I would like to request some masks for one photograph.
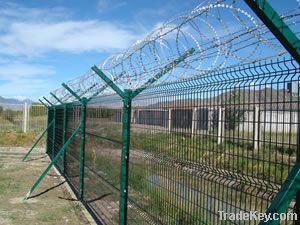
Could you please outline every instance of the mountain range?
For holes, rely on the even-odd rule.
[[[0,96],[0,105],[11,104],[21,104],[28,103],[32,103],[33,101],[29,99],[25,99],[21,100],[16,98],[7,98]]]

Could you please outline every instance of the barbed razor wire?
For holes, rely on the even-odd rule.
[[[201,4],[189,12],[175,17],[164,23],[159,27],[151,32],[142,40],[138,41],[128,48],[121,52],[112,55],[99,64],[98,67],[113,80],[115,84],[123,89],[132,89],[145,88],[145,84],[149,86],[148,80],[154,77],[168,65],[181,56],[190,49],[196,50],[189,57],[177,66],[160,78],[156,83],[162,83],[194,77],[235,64],[242,62],[255,62],[266,58],[270,58],[285,54],[286,52],[279,42],[272,35],[264,24],[245,10],[237,6],[235,1],[224,3],[227,1],[218,1],[214,3],[210,0],[207,5]],[[92,97],[101,94],[106,94],[113,91],[97,76],[93,70],[89,70],[87,73],[66,83],[71,89],[81,97]],[[296,29],[296,33],[298,36],[299,14],[299,7],[288,11],[281,18],[292,28]],[[62,87],[52,91],[62,102],[71,102],[76,100],[69,92]],[[50,96],[50,100],[55,104],[59,104],[56,99]]]

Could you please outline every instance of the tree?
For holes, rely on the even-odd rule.
[[[241,121],[245,120],[245,109],[239,109],[241,108],[237,105],[240,104],[240,96],[237,91],[234,91],[231,93],[230,94],[228,102],[225,107],[225,129],[229,130],[233,130],[238,126]]]
[[[225,117],[224,115],[225,129],[229,130],[233,130],[238,126],[241,121],[245,120],[245,110],[240,108],[238,105],[240,102],[240,97],[237,91],[234,91],[230,93],[228,101],[226,98],[226,103],[222,104],[224,109]],[[219,120],[218,110],[215,110],[212,114],[212,127],[217,129]]]

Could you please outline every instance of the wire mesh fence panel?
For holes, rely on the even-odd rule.
[[[122,147],[121,141],[122,137],[122,124],[120,119],[122,114],[122,101],[120,97],[116,95],[108,95],[95,98],[87,105],[86,130],[85,163],[84,186],[84,201],[93,212],[97,219],[105,224],[118,224],[119,218],[119,212],[120,168],[121,151]]]
[[[65,173],[68,180],[76,194],[78,194],[79,190],[79,185],[80,163],[80,140],[81,132],[79,132],[75,137],[72,142],[68,145],[67,150],[65,156]],[[67,124],[66,135],[67,139],[71,137],[73,133],[78,127],[80,125],[81,119],[81,105],[78,103],[77,105],[73,105],[67,109]]]
[[[54,158],[62,147],[63,147],[64,143],[64,107],[57,107],[55,110],[55,133],[54,152]],[[56,165],[60,170],[61,172],[63,169],[63,158],[61,157],[58,161]]]
[[[53,134],[54,124],[53,122],[49,128],[47,133],[46,148],[46,153],[50,156],[48,157],[52,158],[52,153],[53,143],[54,139],[53,141]],[[52,123],[50,122],[54,119],[54,110],[49,108],[48,111],[48,123]]]
[[[41,105],[23,103],[21,104],[0,104],[0,132],[40,132],[46,128],[47,108]]]
[[[28,130],[31,132],[39,132],[43,131],[46,127],[47,121],[47,108],[45,107],[46,106],[33,104],[28,106],[29,108],[28,128]]]
[[[234,67],[203,75],[197,78],[153,87],[148,89],[134,99],[132,113],[136,117],[132,119],[131,130],[131,142],[129,174],[129,195],[128,220],[130,224],[224,224],[220,219],[220,211],[227,213],[234,213],[255,211],[260,212],[266,212],[270,203],[279,190],[291,169],[295,164],[298,150],[296,140],[299,133],[297,129],[299,106],[299,94],[289,89],[291,83],[299,83],[299,66],[292,60],[281,59],[275,62],[269,61],[262,63]],[[232,221],[226,221],[226,224],[257,224],[258,221]],[[141,124],[139,116],[143,116],[142,111],[148,112],[147,123]],[[282,221],[282,224],[292,224],[294,221]],[[288,210],[293,212],[294,201]],[[162,116],[162,112],[168,112],[168,116]]]
[[[24,121],[24,104],[0,104],[0,132],[21,132],[23,131]]]

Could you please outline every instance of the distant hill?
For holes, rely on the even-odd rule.
[[[29,99],[19,100],[20,99],[10,98],[5,98],[0,96],[0,105],[13,104],[24,104],[25,102],[28,103],[33,103],[33,101]]]
[[[259,106],[261,110],[298,110],[299,107],[298,102],[299,97],[294,95],[285,89],[277,89],[265,88],[267,89],[255,90],[247,89],[235,90],[231,90],[209,98],[189,99],[171,101],[155,103],[149,106],[156,107],[183,108],[199,107],[216,108],[223,105],[229,104],[239,104],[242,109],[253,109],[254,106]],[[238,97],[237,103],[230,103],[230,99],[233,94]],[[144,107],[149,107],[148,105]]]

